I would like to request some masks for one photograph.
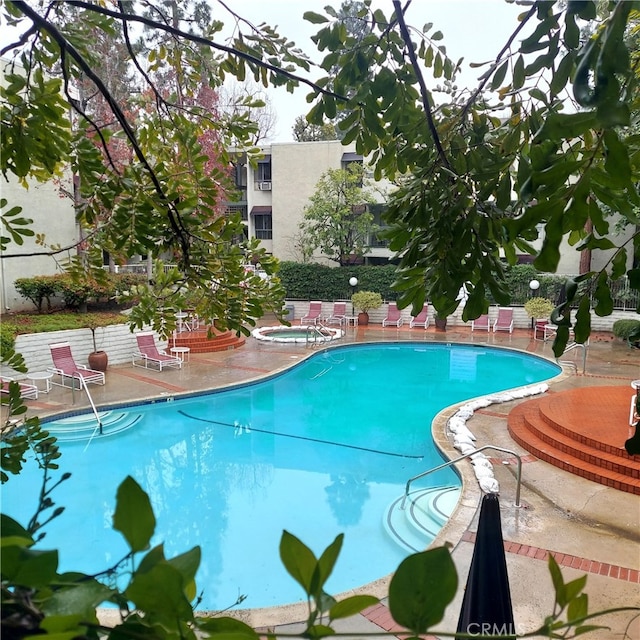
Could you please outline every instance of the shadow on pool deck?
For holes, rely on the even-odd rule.
[[[640,528],[640,497],[598,484],[558,469],[528,453],[510,437],[506,427],[508,412],[522,401],[518,400],[491,406],[476,412],[468,424],[480,444],[493,444],[523,455],[523,481],[520,507],[514,507],[516,489],[514,460],[508,455],[496,454],[494,460],[495,474],[499,482],[502,522],[517,632],[533,631],[553,609],[553,589],[545,558],[553,552],[567,582],[586,573],[590,612],[625,605],[639,606],[640,558],[637,535]],[[256,379],[294,364],[316,351],[304,345],[260,342],[250,337],[244,346],[236,350],[206,354],[194,354],[182,370],[152,371],[121,365],[109,367],[106,386],[91,386],[92,395],[97,405],[161,397],[210,388],[217,388]],[[576,364],[549,384],[553,392],[583,387],[614,386],[626,387],[631,398],[630,382],[640,377],[640,353],[608,334],[592,335],[584,375],[581,350],[573,351],[570,358]],[[412,341],[484,344],[511,347],[553,359],[551,344],[532,340],[530,331],[516,330],[512,333],[472,333],[467,326],[449,326],[444,334],[433,329],[383,328],[379,325],[347,329],[345,337],[335,344],[386,341]],[[463,496],[454,515],[437,539],[435,544],[450,543],[459,575],[460,590],[437,629],[454,632],[472,552],[481,492],[467,463],[458,465],[464,484]],[[383,597],[381,605],[336,626],[342,632],[377,633],[384,630],[397,630],[386,607],[387,577],[358,591]],[[306,606],[291,606],[245,612],[240,615],[254,626],[292,632],[299,630],[300,624],[288,624],[306,619]],[[32,412],[41,416],[88,407],[85,397],[55,386],[51,393],[28,403]],[[613,614],[600,622],[612,629],[594,633],[599,640],[622,637],[629,614]],[[434,434],[441,447],[452,457],[457,455],[444,435],[447,410],[434,421]],[[590,414],[575,416],[582,430],[587,432],[593,423]],[[640,624],[637,619],[627,631],[629,637],[640,637]],[[259,324],[275,324],[272,317]],[[593,427],[602,428],[601,420]]]

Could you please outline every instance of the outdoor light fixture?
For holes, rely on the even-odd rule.
[[[540,282],[536,279],[532,279],[529,283],[529,288],[531,289],[532,295],[533,297],[537,296],[537,292],[540,286]],[[535,322],[534,318],[532,316],[531,321],[531,328],[532,332],[534,330]]]
[[[358,284],[358,280],[356,277],[352,276],[349,280],[349,285],[352,287],[353,291],[352,293],[355,292],[355,288],[356,288]],[[354,311],[353,302],[352,305],[352,314],[350,315],[354,316],[355,315]]]

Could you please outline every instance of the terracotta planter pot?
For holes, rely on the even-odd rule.
[[[104,372],[107,368],[108,364],[108,356],[106,351],[97,351],[89,354],[88,359],[88,364],[90,368],[95,370]]]
[[[358,315],[358,324],[360,325],[367,326],[369,323],[369,317],[368,313],[364,312],[360,312]]]

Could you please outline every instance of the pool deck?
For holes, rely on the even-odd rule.
[[[500,490],[502,525],[517,632],[532,631],[553,610],[553,589],[545,558],[552,552],[563,572],[565,583],[586,573],[590,612],[628,605],[640,607],[640,496],[614,489],[556,468],[525,451],[511,437],[506,428],[508,412],[524,400],[515,400],[478,410],[467,424],[478,439],[478,446],[489,443],[521,454],[523,467],[520,507],[516,507],[515,459],[505,454],[491,454]],[[264,342],[249,338],[241,349],[193,355],[181,370],[152,371],[127,365],[109,366],[106,386],[90,386],[96,405],[168,396],[249,381],[286,368],[315,352],[304,345]],[[584,375],[581,349],[566,356],[575,363],[550,383],[550,394],[585,387],[624,387],[632,397],[631,381],[640,378],[640,352],[607,334],[592,335]],[[495,333],[473,332],[466,326],[449,326],[444,334],[429,326],[428,330],[374,326],[347,328],[345,337],[334,344],[385,341],[413,341],[482,344],[511,347],[553,359],[550,342],[533,341],[529,330]],[[482,494],[468,464],[460,464],[464,493],[457,509],[435,544],[450,543],[461,586],[438,630],[454,632],[471,559],[479,504]],[[388,576],[358,591],[383,597],[380,605],[335,626],[342,633],[403,632],[392,621],[385,599]],[[307,612],[303,604],[241,613],[241,617],[257,628],[293,633],[300,631]],[[28,403],[32,413],[42,416],[89,407],[85,395],[55,386],[50,393]],[[627,629],[630,614],[610,614],[598,622],[608,627],[588,636],[600,639],[640,637],[640,620],[636,618]],[[586,433],[603,433],[602,417],[578,405],[571,408],[571,419]],[[441,413],[434,422],[435,439],[451,458],[457,455],[444,435],[444,425],[451,410]],[[276,324],[268,317],[258,324]]]

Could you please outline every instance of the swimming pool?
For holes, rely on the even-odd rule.
[[[283,528],[291,532],[318,554],[340,533],[345,532],[343,551],[327,587],[335,594],[373,581],[391,572],[409,552],[390,538],[384,526],[389,507],[403,494],[407,479],[442,462],[431,440],[430,423],[443,407],[474,397],[548,379],[561,371],[555,364],[527,354],[481,346],[395,343],[340,346],[317,353],[287,371],[262,381],[204,395],[113,410],[114,422],[130,426],[117,434],[61,444],[60,473],[71,470],[73,477],[54,491],[53,501],[66,507],[65,513],[49,525],[41,548],[59,548],[61,570],[79,570],[91,573],[104,569],[124,554],[125,546],[111,526],[116,487],[129,474],[149,493],[158,522],[153,544],[164,541],[168,558],[200,544],[203,561],[197,576],[198,590],[205,590],[201,609],[220,609],[234,603],[239,593],[248,595],[242,606],[251,609],[301,601],[303,594],[279,562],[278,545]],[[32,516],[41,477],[32,464],[3,488],[3,511],[24,523]],[[455,487],[460,481],[450,467],[428,477],[420,488]]]

